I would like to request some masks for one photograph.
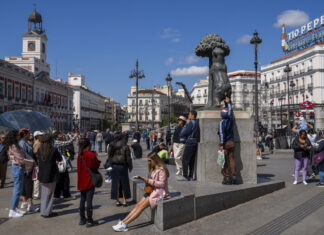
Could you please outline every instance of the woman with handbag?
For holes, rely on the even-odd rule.
[[[117,225],[113,226],[113,229],[117,232],[123,232],[128,230],[128,225],[137,218],[138,218],[143,211],[150,206],[153,210],[157,205],[159,200],[166,200],[170,198],[168,188],[168,182],[169,172],[166,165],[160,157],[155,153],[150,153],[148,157],[148,179],[140,176],[134,176],[135,179],[139,179],[146,182],[145,193],[141,199],[136,205],[132,211],[124,219],[119,221]]]
[[[307,185],[306,179],[307,173],[307,166],[310,155],[310,150],[312,146],[308,138],[307,139],[307,134],[305,130],[301,130],[299,133],[299,136],[296,137],[293,142],[292,147],[294,149],[295,167],[295,175],[294,173],[295,180],[292,184],[297,184],[298,182],[298,178],[300,169],[302,168],[303,181],[304,185]]]
[[[78,190],[80,190],[81,197],[80,198],[80,205],[79,209],[80,215],[80,225],[86,224],[86,227],[91,227],[99,224],[98,222],[93,220],[93,211],[92,202],[95,190],[95,186],[91,177],[92,173],[97,173],[101,162],[97,158],[96,154],[90,152],[91,148],[91,144],[88,138],[82,138],[79,142],[79,153],[77,161],[77,180],[78,178],[77,184]],[[85,202],[87,202],[87,217],[86,219],[85,212]]]
[[[131,193],[130,189],[129,180],[128,170],[131,171],[133,167],[131,155],[129,147],[127,144],[128,138],[129,137],[125,134],[120,133],[115,135],[113,142],[109,145],[108,154],[108,160],[112,168],[112,174],[111,195],[111,199],[116,200],[116,206],[122,206],[127,207],[127,199],[131,197]],[[123,205],[119,199],[122,195],[123,199]]]
[[[28,164],[25,168],[24,178],[22,192],[22,198],[21,209],[27,209],[27,212],[31,212],[30,213],[39,211],[39,207],[36,207],[33,203],[33,176],[34,166],[28,166]],[[29,142],[30,140],[30,131],[24,128],[19,131],[20,138],[19,145],[22,148],[26,155],[28,160],[35,161],[36,163],[36,158],[35,158],[32,145],[31,146]]]
[[[39,166],[38,179],[41,184],[41,204],[40,213],[42,217],[46,218],[56,216],[59,214],[52,212],[54,195],[55,186],[57,181],[59,177],[59,172],[58,167],[56,161],[62,161],[62,157],[58,150],[53,145],[53,139],[51,135],[47,134],[42,136],[40,140],[40,145],[37,153]]]
[[[14,179],[14,187],[13,194],[8,218],[15,218],[23,216],[26,212],[17,208],[22,191],[25,171],[25,166],[35,166],[35,162],[27,158],[26,154],[23,149],[19,146],[18,141],[20,138],[18,131],[14,130],[8,133],[4,141],[5,148],[8,152],[9,159],[11,160],[12,164],[11,171],[12,169],[12,175]]]

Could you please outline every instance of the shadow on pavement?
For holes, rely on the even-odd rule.
[[[129,229],[130,230],[141,228],[152,225],[154,223],[152,221],[148,221],[148,222],[141,223],[133,226],[130,226]]]
[[[99,222],[99,226],[100,225],[111,222],[111,221],[118,220],[124,218],[128,215],[129,212],[124,212],[126,213],[120,213],[109,216],[104,217],[97,220]]]

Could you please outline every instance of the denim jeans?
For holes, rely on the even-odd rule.
[[[102,141],[98,141],[97,144],[98,142],[98,152],[102,152]]]
[[[95,151],[95,141],[90,141],[91,145],[91,151]]]
[[[24,166],[20,167],[16,164],[13,164],[12,167],[12,175],[14,178],[14,187],[12,199],[10,207],[10,209],[15,210],[18,206],[20,198],[22,191],[24,176],[24,172],[25,168]]]
[[[320,178],[320,183],[324,183],[324,160],[322,163],[318,165],[319,172]]]

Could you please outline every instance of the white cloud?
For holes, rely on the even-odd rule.
[[[171,75],[176,76],[194,76],[203,75],[207,75],[209,70],[208,66],[198,67],[200,66],[190,66],[192,67],[184,68],[178,68],[174,70],[171,71]]]
[[[284,23],[286,26],[287,27],[294,27],[299,26],[308,22],[309,21],[309,17],[308,14],[303,11],[299,10],[287,10],[283,12],[278,16],[277,17],[277,22],[273,25],[276,27],[281,27]]]
[[[163,39],[167,39],[174,43],[180,42],[181,38],[181,35],[178,30],[171,28],[168,28],[164,29],[162,34],[161,37]]]
[[[201,59],[193,54],[188,56],[184,59],[184,63],[187,64],[192,64],[197,62]]]
[[[171,57],[167,58],[167,60],[165,62],[166,65],[168,65],[174,62],[174,58],[172,57]]]
[[[243,37],[238,38],[236,42],[239,44],[248,44],[250,41],[252,37],[251,35],[246,34],[242,36]]]

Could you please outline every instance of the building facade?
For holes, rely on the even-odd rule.
[[[168,92],[170,95],[170,105],[171,115],[178,116],[187,114],[189,110],[190,104],[186,98],[183,90],[174,91],[171,85],[169,91],[167,85],[162,86],[154,86],[153,89],[138,89],[138,120],[140,128],[152,128],[152,129],[161,127],[164,119],[168,117]],[[128,96],[127,109],[127,116],[128,122],[134,129],[136,120],[136,86],[131,86],[131,92]]]
[[[28,22],[28,32],[22,36],[22,40],[23,44],[21,57],[5,57],[5,61],[0,60],[0,86],[2,101],[0,111],[3,112],[21,109],[26,109],[38,111],[50,117],[57,130],[66,130],[72,128],[72,115],[71,117],[73,91],[65,83],[60,80],[55,81],[49,78],[50,68],[46,61],[47,53],[47,37],[42,27],[42,17],[38,12],[34,11],[29,15]]]
[[[91,90],[85,85],[85,77],[80,74],[76,74],[68,73],[68,85],[72,88],[73,92],[73,119],[75,120],[74,125],[82,131],[103,129],[109,124],[105,123],[110,120],[108,119],[113,119],[114,113],[113,101],[111,98],[103,96],[102,95]]]
[[[274,128],[279,128],[288,124],[288,105],[289,103],[291,127],[295,118],[295,112],[301,112],[308,122],[314,123],[317,129],[324,129],[324,46],[324,42],[322,41],[309,47],[285,56],[272,62],[269,65],[261,66],[261,81],[265,91],[262,95],[262,114],[261,116],[263,123]],[[312,101],[315,105],[309,109],[302,108],[301,104],[306,101]],[[287,79],[287,74],[284,70],[287,64],[291,69],[289,73],[289,85]],[[288,87],[289,89],[289,98],[288,95]]]
[[[254,110],[255,78],[255,72],[247,70],[239,70],[232,72],[228,73],[229,80],[231,84],[232,88],[232,97],[231,97],[234,109],[244,110],[248,110],[252,111]],[[208,87],[209,79],[208,77],[194,84],[190,94],[194,105],[198,105],[205,106],[208,102]],[[261,83],[259,79],[258,80],[259,88]],[[260,79],[260,73],[257,74]]]

